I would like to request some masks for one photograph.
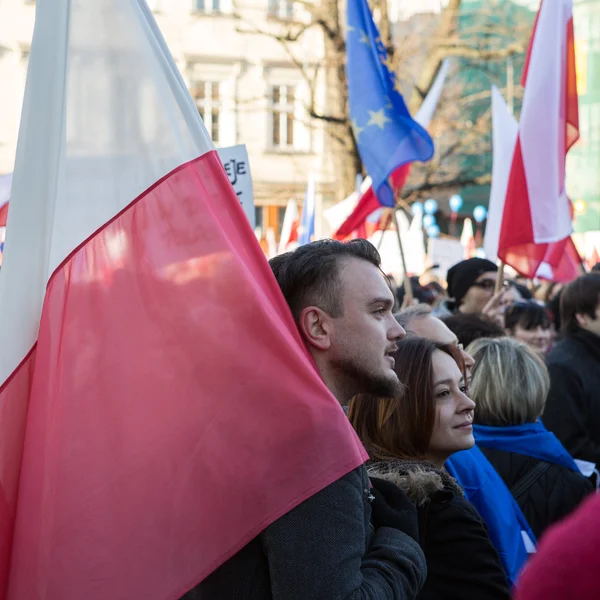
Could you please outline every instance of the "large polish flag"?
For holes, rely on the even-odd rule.
[[[337,402],[324,386],[302,344],[290,313],[145,0],[38,0],[8,221],[4,264],[0,273],[0,596],[4,600],[132,599],[173,600],[183,595],[278,517],[363,462],[366,455]]]
[[[557,267],[570,238],[572,223],[570,205],[565,186],[565,165],[567,152],[579,137],[578,124],[578,104],[575,65],[572,0],[542,0],[530,44],[523,80],[525,89],[519,129],[508,182],[499,242],[498,256],[526,277],[534,277],[543,262],[552,267]]]

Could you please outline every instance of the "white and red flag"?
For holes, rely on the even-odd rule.
[[[461,245],[463,248],[464,258],[467,259],[474,257],[476,253],[477,248],[472,220],[469,217],[464,220],[460,241]]]
[[[293,249],[298,246],[298,232],[300,221],[298,207],[296,202],[294,199],[290,199],[287,205],[283,220],[278,249],[278,253],[280,254]]]
[[[535,277],[541,266],[558,269],[565,253],[570,256],[574,247],[570,239],[572,228],[572,212],[565,185],[565,166],[567,152],[579,137],[577,88],[576,84],[572,0],[542,0],[529,48],[523,79],[525,89],[519,128],[507,188],[499,239],[498,256],[505,262],[527,277]]]
[[[278,517],[364,461],[366,455],[340,407],[316,373],[283,298],[189,94],[144,0],[38,0],[13,183],[0,287],[0,599],[4,600],[126,599],[173,600],[180,597]]]

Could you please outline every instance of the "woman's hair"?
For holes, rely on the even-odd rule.
[[[476,404],[475,413],[475,422],[482,425],[497,426],[517,425],[535,421],[542,415],[550,385],[548,371],[543,361],[525,345],[509,338],[475,340],[466,350],[476,362],[471,370],[470,396]]]
[[[520,301],[514,303],[508,307],[504,314],[505,320],[505,327],[513,333],[518,325],[527,330],[533,330],[540,326],[544,329],[549,329],[551,326],[551,321],[546,308],[534,301]]]
[[[395,355],[395,370],[399,379],[406,387],[403,395],[391,398],[379,398],[363,394],[354,397],[349,404],[348,417],[359,437],[373,458],[383,458],[390,455],[398,458],[423,458],[428,450],[436,419],[436,403],[433,384],[433,367],[432,358],[435,351],[440,350],[452,357],[465,376],[464,362],[458,348],[453,345],[441,346],[422,338],[407,338],[398,344],[398,349]]]

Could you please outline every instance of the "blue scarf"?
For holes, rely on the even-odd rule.
[[[452,455],[445,465],[446,470],[456,479],[463,489],[466,497],[476,509],[486,524],[491,541],[499,555],[510,584],[514,585],[528,557],[522,534],[524,530],[535,545],[536,539],[520,508],[502,479],[480,449],[475,447]]]
[[[479,425],[473,425],[473,431],[476,442],[479,446],[528,456],[554,464],[561,465],[575,471],[580,472],[574,460],[553,433],[549,432],[541,421],[514,426],[500,426],[496,427]]]

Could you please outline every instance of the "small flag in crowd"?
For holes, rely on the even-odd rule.
[[[296,201],[291,198],[288,202],[284,216],[279,243],[278,252],[280,254],[292,249],[297,245],[298,239],[299,217],[298,209]]]
[[[298,232],[298,244],[303,245],[309,243],[313,240],[315,232],[316,189],[316,184],[312,171],[309,175],[305,196],[300,225]]]
[[[462,244],[465,259],[471,258],[475,256],[477,250],[472,220],[470,218],[466,218],[463,224],[463,228],[460,240],[461,246]]]
[[[5,231],[8,213],[8,203],[10,198],[10,194],[12,182],[12,174],[0,176],[0,267],[2,264],[5,235]]]
[[[362,463],[367,458],[342,409],[320,379],[300,339],[289,310],[145,0],[38,0],[16,161],[0,289],[0,513],[0,599],[5,600],[84,598],[94,600],[140,597],[149,600],[178,599],[285,512]],[[78,123],[67,136],[67,123]]]

